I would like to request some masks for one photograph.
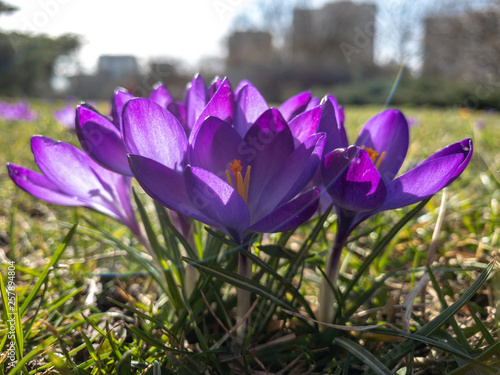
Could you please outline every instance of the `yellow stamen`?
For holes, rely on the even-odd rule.
[[[249,185],[251,166],[247,166],[247,167],[244,179],[241,173],[243,168],[239,160],[234,159],[234,162],[229,164],[229,167],[233,173],[235,180],[235,187],[232,183],[230,172],[227,170],[225,171],[227,178],[228,182],[231,187],[235,188],[240,195],[247,204]]]
[[[376,168],[378,169],[382,161],[386,154],[386,152],[384,151],[379,155],[377,151],[371,148],[365,148],[365,146],[361,146],[361,148],[365,149],[370,157]]]
[[[228,182],[231,187],[233,187],[231,178],[230,174],[228,170],[225,171],[227,178]]]
[[[380,155],[376,163],[375,164],[376,169],[378,169],[382,161],[385,156],[386,152],[384,150]]]
[[[244,198],[246,204],[247,202],[249,190],[249,182],[250,178],[251,166],[247,166],[247,168],[244,181],[244,189],[245,193]]]

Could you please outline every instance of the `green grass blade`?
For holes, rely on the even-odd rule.
[[[133,313],[154,324],[159,328],[163,329],[164,330],[170,334],[172,334],[164,324],[158,320],[153,317],[146,314],[132,307],[122,303],[109,297],[108,298],[108,299],[122,308],[126,309]]]
[[[275,271],[271,268],[263,261],[258,257],[246,250],[240,250],[255,264],[262,268],[266,272],[275,278],[279,282],[287,288],[287,289],[300,304],[305,308],[309,315],[313,318],[315,317],[314,313],[309,305],[309,304],[302,294],[294,287],[292,283],[285,279]]]
[[[165,254],[168,258],[176,267],[177,270],[181,264],[181,252],[178,245],[178,238],[175,234],[171,229],[171,221],[166,209],[155,201],[154,202],[156,212],[161,229],[163,237],[165,244]]]
[[[168,269],[168,265],[165,260],[163,252],[159,243],[157,237],[156,233],[155,233],[148,215],[143,205],[134,189],[132,189],[135,202],[138,210],[148,238],[150,244],[157,259],[156,259],[160,266],[164,269]]]
[[[169,296],[169,291],[167,286],[165,285],[165,281],[159,277],[159,272],[152,263],[149,259],[147,259],[143,253],[132,247],[126,245],[121,241],[113,236],[111,233],[107,232],[99,226],[88,219],[84,218],[87,223],[102,233],[108,240],[112,241],[112,243],[125,250],[133,259],[136,262],[146,271],[153,277],[156,282],[165,293]]]
[[[376,357],[366,349],[360,345],[352,341],[343,338],[337,337],[333,342],[334,345],[338,345],[346,350],[351,354],[362,361],[366,365],[376,374],[381,375],[393,375],[393,373]]]
[[[127,325],[128,329],[140,339],[146,343],[154,347],[162,350],[167,351],[173,352],[179,354],[189,354],[192,352],[177,349],[169,347],[155,337],[146,333],[137,327],[132,325]]]
[[[455,316],[451,316],[449,321],[457,338],[458,341],[463,348],[467,348],[467,351],[472,350],[462,330],[459,326],[454,317]],[[443,309],[447,309],[448,305],[443,294],[442,289],[439,284],[435,276],[430,267],[428,267],[428,270],[433,287],[436,293]]]
[[[401,337],[421,343],[434,347],[438,348],[448,353],[456,356],[474,365],[474,366],[483,368],[486,371],[488,371],[489,367],[481,362],[474,358],[461,347],[462,346],[448,344],[449,340],[449,337],[446,337],[446,341],[428,337],[424,336],[414,333],[410,333],[402,331],[398,331],[384,328],[376,328],[369,331],[371,332],[384,335],[388,335],[392,336]],[[456,344],[457,340],[453,343]],[[443,334],[443,338],[445,337]]]
[[[197,254],[195,250],[191,247],[187,240],[178,230],[173,224],[171,220],[164,207],[155,202],[156,211],[161,225],[164,232],[168,229],[174,236],[182,245],[185,249],[188,255],[191,257],[197,258]],[[176,259],[176,265],[180,266],[180,261],[181,255],[177,248],[172,250],[176,251],[173,254],[173,259]]]
[[[482,361],[484,362],[493,356],[497,356],[500,351],[500,341],[497,341],[496,343],[484,349],[481,354],[476,357],[476,361]],[[474,369],[475,363],[469,363],[446,374],[449,375],[461,375],[468,374],[470,370]],[[497,362],[497,367],[489,366],[494,372],[492,374],[496,374],[500,373],[500,369]]]
[[[475,323],[483,335],[483,336],[487,342],[491,345],[495,343],[495,341],[489,330],[483,323],[476,315],[476,309],[471,305],[473,304],[469,303],[467,305],[471,313],[472,318],[474,319]]]
[[[431,198],[429,198],[419,203],[417,206],[416,206],[394,225],[391,229],[377,244],[373,250],[360,266],[358,270],[346,288],[344,292],[344,298],[346,298],[362,276],[373,262],[383,251],[390,242],[403,227],[426,205]]]
[[[284,308],[295,312],[297,310],[276,296],[274,293],[263,286],[251,280],[234,273],[225,270],[215,266],[210,266],[200,263],[188,258],[182,258],[200,271],[225,281],[230,284],[259,295],[271,301]]]
[[[10,218],[9,234],[10,250],[10,255],[13,260],[17,261],[18,255],[17,256],[15,237],[15,218],[17,211],[17,202],[13,202]]]
[[[132,369],[131,365],[132,355],[133,354],[132,350],[127,350],[122,356],[121,358],[116,365],[117,375],[131,375],[132,373]]]
[[[42,273],[27,297],[25,299],[23,303],[20,308],[20,314],[23,316],[27,308],[32,302],[39,290],[41,286],[45,281],[53,267],[59,260],[64,251],[71,240],[77,228],[78,224],[75,224],[70,230],[54,253],[49,262],[44,268]]]
[[[423,336],[429,336],[443,325],[463,307],[474,295],[487,279],[493,269],[494,263],[492,262],[480,275],[476,281],[471,286],[458,300],[439,314],[438,316],[414,333]],[[399,360],[410,352],[414,344],[411,340],[406,340],[386,354],[383,358],[383,360],[389,367],[394,365]]]

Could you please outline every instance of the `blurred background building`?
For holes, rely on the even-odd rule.
[[[425,33],[423,49],[423,63],[422,76],[443,77],[450,79],[457,79],[469,82],[479,82],[490,77],[500,77],[500,12],[491,10],[470,12],[451,16],[434,16],[425,18]]]
[[[70,34],[55,38],[40,35],[0,32],[0,94],[50,97],[71,95],[86,100],[108,99],[116,86],[124,87],[136,95],[147,96],[154,84],[161,81],[179,98],[192,75],[198,71],[209,81],[216,75],[229,77],[235,87],[243,78],[252,81],[268,100],[276,103],[301,90],[312,90],[317,97],[331,91],[342,103],[385,103],[390,96],[393,104],[405,103],[443,105],[465,105],[464,99],[474,95],[477,100],[476,106],[500,108],[500,85],[496,84],[500,77],[500,0],[425,0],[419,1],[347,0],[327,1],[300,0],[253,0],[234,14],[232,25],[222,43],[224,52],[215,56],[200,56],[197,67],[189,66],[180,60],[165,56],[140,61],[135,55],[102,54],[98,59],[94,73],[82,70],[74,54],[82,44],[78,36]],[[17,10],[0,1],[0,14],[12,14]],[[63,77],[67,83],[54,88],[51,84],[53,76]],[[476,93],[481,86],[489,94],[479,97]],[[162,39],[155,36],[153,44]]]

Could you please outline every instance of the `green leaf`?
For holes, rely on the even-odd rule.
[[[429,336],[443,325],[463,307],[469,299],[470,300],[487,279],[493,268],[494,264],[492,261],[488,266],[480,275],[476,281],[471,286],[457,301],[443,311],[438,316],[414,333],[423,336]],[[406,340],[386,354],[382,359],[385,364],[390,367],[411,351],[414,344],[411,340]]]
[[[116,366],[117,374],[118,375],[131,375],[132,373],[131,361],[132,359],[132,350],[126,350],[128,351],[124,352],[122,357],[118,362]]]
[[[344,298],[347,299],[347,297],[351,291],[358,282],[361,277],[378,256],[382,253],[385,248],[401,229],[425,206],[432,197],[431,197],[421,202],[416,206],[394,225],[388,233],[378,242],[373,250],[370,254],[359,267],[358,270],[346,288],[344,292]]]
[[[488,347],[483,349],[482,353],[476,357],[476,361],[484,361],[488,360],[491,356],[497,356],[500,350],[500,341],[497,341],[496,343]],[[462,375],[466,374],[468,375],[470,370],[474,369],[475,363],[467,363],[467,364],[446,374],[449,375]],[[500,369],[497,362],[497,366],[495,367],[488,365],[493,372],[491,373],[496,374],[500,373]]]
[[[214,266],[209,266],[184,257],[183,259],[191,265],[203,272],[225,281],[234,286],[244,289],[261,296],[273,302],[282,307],[292,311],[296,311],[296,309],[280,299],[274,293],[263,286],[247,278],[241,276],[235,273],[229,272],[218,267]]]
[[[146,333],[137,327],[132,325],[127,325],[128,329],[138,337],[145,342],[150,345],[156,348],[180,354],[190,354],[190,352],[177,349],[166,346],[163,342],[159,340],[155,337]]]
[[[333,342],[334,345],[340,346],[346,350],[351,354],[359,359],[364,363],[375,373],[381,375],[393,375],[393,373],[376,357],[366,349],[360,345],[352,341],[348,340],[344,338],[337,337]]]
[[[475,366],[488,370],[488,366],[478,361],[474,358],[463,348],[451,337],[445,333],[437,330],[438,335],[447,335],[445,340],[440,341],[435,339],[420,335],[416,333],[411,333],[383,328],[376,328],[369,331],[371,332],[386,335],[402,337],[434,347],[438,348],[448,353],[456,356],[464,360],[469,362]],[[450,338],[455,341],[450,341]]]
[[[156,211],[160,224],[163,236],[165,243],[165,254],[168,258],[176,267],[176,269],[179,269],[181,262],[181,253],[174,232],[170,229],[171,225],[171,221],[166,209],[155,201],[154,202]]]
[[[143,224],[150,244],[157,259],[156,259],[162,269],[169,269],[168,265],[164,259],[162,250],[148,216],[146,211],[143,205],[134,189],[132,189],[133,195]]]
[[[164,234],[167,228],[182,245],[185,249],[189,256],[195,258],[198,256],[194,250],[190,245],[187,240],[177,229],[173,224],[164,207],[155,202],[155,205],[160,222],[164,231]],[[173,251],[172,258],[176,259],[176,265],[180,266],[180,259],[181,255],[177,248],[176,248],[171,250]]]
[[[90,220],[84,217],[84,219],[87,223],[99,231],[103,236],[109,240],[114,244],[119,247],[123,249],[131,256],[133,260],[137,263],[153,277],[156,282],[165,293],[170,297],[170,291],[164,280],[159,277],[159,271],[155,267],[151,260],[147,259],[145,254],[132,247],[126,245],[118,239],[98,225],[94,223]]]
[[[287,289],[307,311],[310,315],[310,316],[314,318],[314,313],[309,305],[307,301],[297,288],[295,288],[293,284],[284,278],[271,268],[263,261],[258,257],[253,254],[249,251],[245,250],[239,250],[243,253],[254,263],[260,267],[266,272],[274,277],[278,281],[287,288]]]
[[[453,316],[451,316],[449,321],[457,338],[460,344],[463,348],[467,348],[467,350],[471,350],[470,344],[468,343],[467,339],[464,334],[462,329],[461,329]],[[438,296],[440,302],[443,309],[447,309],[448,305],[442,292],[442,288],[441,288],[430,267],[428,267],[428,271],[430,276],[433,287]]]
[[[292,258],[297,255],[292,252],[294,251],[289,250],[282,246],[276,245],[265,245],[261,246],[258,246],[258,250],[263,252],[271,257],[288,259],[292,259]]]

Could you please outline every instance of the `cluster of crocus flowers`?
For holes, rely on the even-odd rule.
[[[29,102],[25,101],[22,101],[14,103],[9,103],[3,100],[0,104],[0,118],[4,120],[11,121],[34,121],[37,117],[37,113],[31,110]]]
[[[41,174],[9,163],[10,176],[21,188],[37,197],[56,204],[86,206],[104,213],[124,223],[137,235],[141,236],[130,202],[130,183],[133,176],[148,195],[181,218],[192,218],[221,231],[230,237],[236,246],[247,247],[255,233],[281,232],[293,229],[307,221],[317,211],[320,199],[334,204],[337,217],[337,234],[326,263],[326,273],[331,282],[336,282],[341,251],[352,231],[363,221],[381,211],[403,207],[420,201],[434,194],[457,178],[466,167],[472,155],[472,142],[468,139],[451,145],[436,153],[405,174],[396,177],[407,153],[409,141],[408,121],[398,110],[387,110],[376,116],[367,123],[354,144],[349,144],[344,127],[344,112],[332,96],[326,96],[321,102],[306,91],[287,100],[277,108],[270,108],[258,90],[249,81],[242,81],[234,90],[227,79],[217,78],[208,86],[198,74],[189,84],[182,100],[175,100],[164,85],[157,85],[148,98],[137,98],[120,88],[114,92],[111,116],[100,114],[92,105],[84,104],[77,107],[74,119],[77,134],[84,152],[70,145],[41,137],[33,137],[32,148]],[[333,295],[325,279],[320,292],[320,320],[327,321],[332,319]]]

